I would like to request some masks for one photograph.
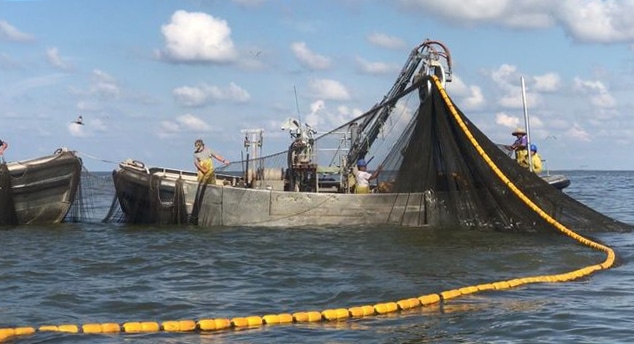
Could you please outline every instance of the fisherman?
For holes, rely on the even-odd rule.
[[[541,157],[537,152],[537,146],[534,144],[530,144],[531,156],[532,165],[534,173],[540,173],[542,170],[542,161]]]
[[[537,152],[537,146],[534,144],[530,144],[531,156],[532,165],[534,173],[540,173],[542,170],[542,161],[541,157]],[[528,162],[528,155],[523,158],[523,160],[519,161],[519,163],[522,167],[529,168],[530,168],[530,166]]]
[[[367,162],[363,159],[359,159],[357,162],[357,168],[354,172],[355,178],[355,193],[360,194],[370,193],[369,181],[377,178],[382,169],[382,165],[379,165],[374,173],[367,172]]]
[[[521,164],[523,160],[526,161],[528,153],[527,148],[527,139],[526,132],[523,128],[517,127],[511,134],[517,138],[512,145],[506,146],[506,148],[515,152],[515,158],[517,162]]]
[[[226,165],[230,163],[229,161],[209,148],[206,148],[202,139],[197,139],[194,144],[195,148],[194,157],[194,163],[197,169],[197,179],[199,183],[215,184],[216,179],[215,176],[212,158],[214,158],[219,161]]]
[[[0,138],[0,157],[3,156],[4,151],[8,148],[8,143],[6,141],[2,141]]]

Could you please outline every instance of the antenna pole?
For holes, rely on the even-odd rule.
[[[522,96],[524,111],[524,118],[526,130],[527,140],[527,156],[529,168],[530,172],[534,171],[532,160],[532,153],[530,149],[531,140],[530,131],[530,123],[527,106],[524,77],[522,75],[520,78],[521,82]]]
[[[297,93],[295,85],[294,87],[294,92],[296,104],[296,109],[298,117],[300,124],[302,123],[301,114],[299,108]]]

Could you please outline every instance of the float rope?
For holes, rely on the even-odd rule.
[[[81,152],[76,152],[77,154],[82,156],[88,158],[98,161],[108,163],[114,164],[118,165],[120,163],[114,161],[103,159],[97,157]]]
[[[613,266],[616,257],[613,249],[595,242],[580,235],[567,228],[542,210],[514,185],[494,163],[475,139],[453,105],[437,78],[433,76],[434,81],[439,89],[444,100],[458,124],[482,157],[496,174],[526,205],[559,231],[586,246],[607,253],[607,258],[600,264],[592,265],[566,273],[519,278],[464,287],[397,301],[346,308],[327,309],[322,311],[307,311],[292,313],[270,314],[262,316],[249,316],[245,317],[165,321],[161,323],[151,321],[118,323],[90,323],[82,325],[71,324],[57,325],[46,325],[37,327],[0,328],[0,341],[18,336],[50,331],[69,333],[83,333],[92,334],[107,333],[174,332],[210,331],[256,327],[266,325],[332,321],[340,321],[346,319],[380,315],[432,305],[464,295],[493,290],[503,290],[534,283],[562,282],[574,280]]]

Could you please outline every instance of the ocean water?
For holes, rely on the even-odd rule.
[[[142,321],[194,320],[212,318],[227,318],[341,308],[395,301],[477,284],[521,277],[566,272],[604,261],[604,254],[581,245],[556,233],[531,234],[378,227],[358,228],[199,228],[191,226],[140,226],[101,223],[112,201],[112,187],[107,172],[94,184],[88,201],[93,219],[83,223],[68,223],[52,226],[23,226],[1,230],[0,271],[0,328],[7,327]],[[335,322],[300,323],[208,332],[117,334],[76,334],[41,332],[8,340],[13,343],[512,343],[620,343],[632,342],[634,317],[634,233],[595,233],[591,236],[616,250],[618,265],[572,282],[533,284],[502,291],[487,291],[453,299],[439,305],[402,312]],[[573,183],[565,192],[587,205],[618,220],[634,224],[634,172],[565,171]]]

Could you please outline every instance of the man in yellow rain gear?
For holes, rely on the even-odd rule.
[[[540,173],[542,170],[542,160],[541,156],[537,152],[537,146],[534,144],[530,144],[531,158],[532,162],[533,170],[536,173]],[[529,168],[529,166],[527,162],[527,158],[525,163],[526,165],[525,167]]]
[[[228,166],[229,161],[209,148],[206,148],[202,139],[197,139],[194,144],[195,148],[194,157],[194,163],[197,169],[197,179],[199,183],[215,184],[215,176],[212,157]]]
[[[536,173],[540,173],[542,170],[542,160],[541,156],[537,153],[537,146],[534,144],[530,144],[531,155],[531,159],[533,167],[533,171]],[[528,156],[525,156],[519,163],[522,167],[529,168],[530,168],[530,166],[528,162]]]

